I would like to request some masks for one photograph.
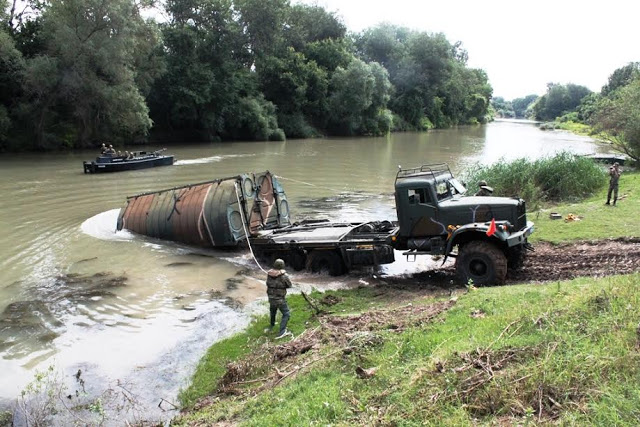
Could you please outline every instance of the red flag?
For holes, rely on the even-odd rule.
[[[495,235],[496,229],[495,218],[492,218],[489,228],[486,232],[487,237],[488,236],[492,236],[494,233]]]

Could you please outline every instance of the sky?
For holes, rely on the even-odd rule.
[[[336,13],[343,21],[349,31],[358,32],[383,22],[432,33],[443,32],[451,43],[461,41],[469,56],[468,66],[485,70],[494,89],[493,97],[500,96],[510,100],[532,94],[543,95],[549,82],[565,84],[572,83],[585,86],[598,93],[614,70],[631,62],[640,61],[640,4],[633,0],[582,1],[568,0],[505,1],[501,0],[438,0],[292,0],[292,3],[316,4]]]

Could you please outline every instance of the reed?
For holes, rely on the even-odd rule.
[[[494,195],[510,197],[520,197],[526,200],[531,208],[536,208],[546,202],[561,202],[581,200],[594,194],[606,185],[606,170],[588,158],[566,152],[561,152],[553,156],[546,157],[533,161],[523,158],[507,162],[502,159],[491,165],[474,164],[463,173],[463,179],[472,185],[481,180],[486,180],[490,186],[494,188]]]

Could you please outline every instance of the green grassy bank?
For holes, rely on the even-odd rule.
[[[369,287],[310,295],[323,312],[318,316],[299,294],[288,297],[292,312],[290,327],[296,339],[286,343],[274,340],[274,334],[263,334],[268,318],[260,316],[242,333],[213,345],[198,366],[191,385],[180,394],[181,403],[190,410],[172,423],[176,425],[209,425],[216,422],[246,425],[520,425],[554,423],[573,425],[639,425],[640,417],[640,274],[597,279],[583,278],[560,282],[497,287],[416,291],[430,283],[414,283],[412,290],[400,287]],[[620,199],[616,207],[605,206],[606,188],[582,202],[556,205],[529,214],[537,226],[532,241],[562,242],[640,236],[640,174],[624,173],[620,181]],[[564,219],[550,220],[549,212],[559,212]],[[564,221],[570,213],[578,217],[580,221]]]
[[[633,173],[623,172],[619,184],[619,199],[615,207],[605,205],[608,186],[605,186],[592,197],[577,203],[566,203],[545,207],[535,212],[529,213],[529,219],[535,223],[535,231],[531,238],[531,242],[542,241],[558,243],[582,240],[591,240],[640,236],[640,173]],[[561,214],[563,219],[554,220],[549,218],[552,212]],[[579,221],[564,221],[570,213],[578,217]]]
[[[254,370],[253,376],[242,381],[244,387],[229,394],[218,394],[200,409],[174,421],[176,425],[206,424],[222,421],[251,425],[370,425],[374,424],[405,425],[440,424],[457,425],[559,421],[579,425],[636,425],[640,420],[640,362],[638,327],[640,300],[639,275],[598,279],[581,279],[544,285],[526,285],[474,289],[458,297],[454,306],[428,323],[410,327],[400,332],[386,328],[361,332],[375,337],[371,344],[349,352],[328,346],[314,349],[309,357],[290,361],[298,367],[315,357],[319,361],[273,387],[261,388],[259,378],[278,366],[268,360]],[[214,391],[228,361],[235,359],[239,350],[231,357],[230,348],[264,351],[269,339],[260,337],[257,331],[263,322],[256,322],[247,333],[214,345],[195,376],[194,386],[183,395],[187,404],[197,397]],[[341,302],[332,309],[341,315],[361,312],[369,290],[363,289],[354,292],[332,292]],[[292,297],[294,330],[299,332],[303,322],[308,329],[317,327],[299,297]],[[368,379],[358,375],[358,369],[376,370]],[[208,391],[203,388],[203,371],[210,371]],[[435,299],[421,298],[419,304],[435,303]]]

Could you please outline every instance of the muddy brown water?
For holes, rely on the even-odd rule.
[[[199,358],[211,343],[244,328],[254,312],[265,310],[259,300],[264,296],[263,275],[245,250],[230,252],[204,250],[115,231],[117,215],[127,196],[244,173],[270,170],[278,176],[287,193],[293,219],[318,218],[353,221],[395,219],[393,184],[398,165],[409,167],[426,163],[447,162],[456,174],[474,162],[492,163],[501,158],[535,158],[563,150],[586,154],[599,151],[590,139],[565,133],[540,131],[534,124],[504,121],[487,125],[421,133],[401,133],[379,138],[345,138],[167,146],[169,152],[178,158],[175,166],[109,174],[83,175],[82,162],[96,156],[92,151],[48,155],[6,154],[0,158],[0,337],[0,402],[9,408],[37,371],[53,367],[72,393],[79,385],[73,374],[81,370],[86,395],[97,395],[121,381],[140,399],[139,416],[160,419],[172,416],[156,406],[161,399],[175,401],[178,389],[185,386]],[[365,270],[338,279],[302,274],[292,276],[301,289],[328,289],[368,282],[372,273]],[[434,267],[430,258],[408,263],[397,256],[397,261],[376,274],[396,277]],[[126,415],[109,413],[113,420]]]

